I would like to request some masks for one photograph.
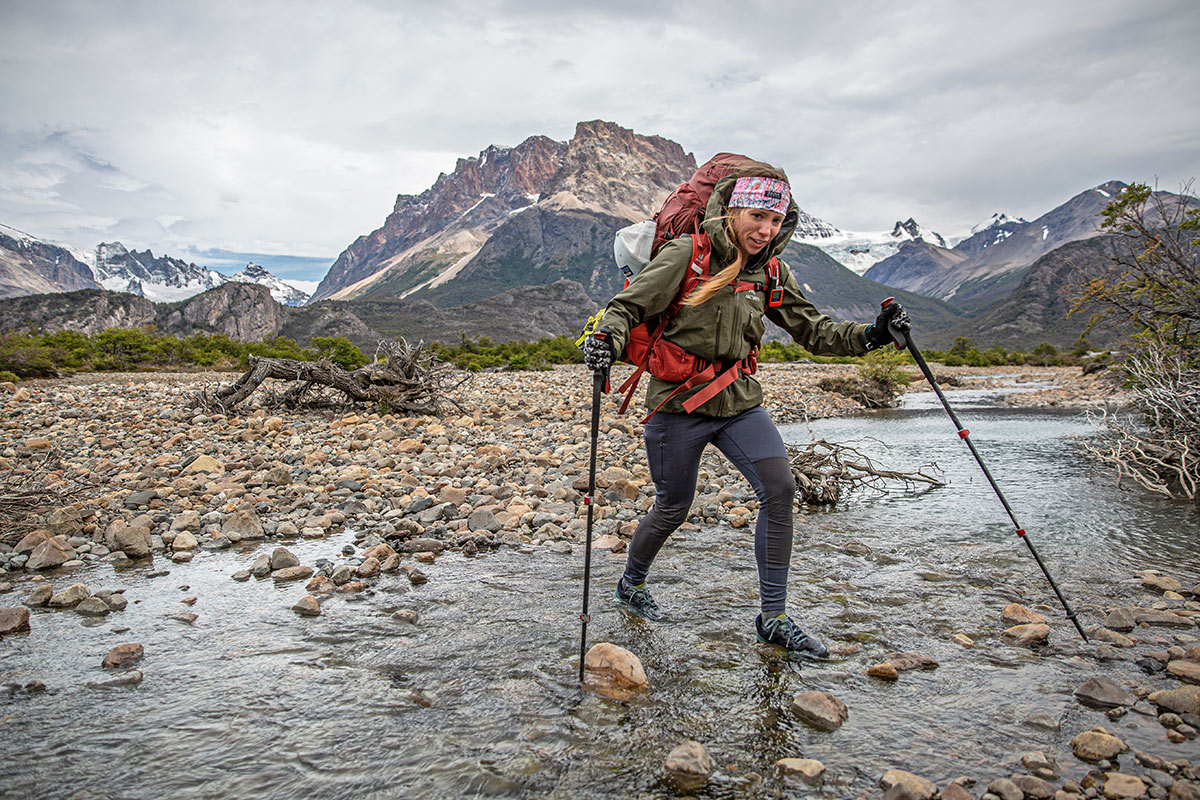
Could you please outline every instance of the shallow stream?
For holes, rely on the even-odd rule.
[[[885,769],[905,768],[942,785],[961,774],[989,779],[1014,772],[1021,752],[1045,749],[1075,778],[1088,771],[1065,747],[1076,732],[1106,724],[1136,749],[1200,761],[1196,741],[1173,746],[1156,720],[1133,713],[1116,722],[1075,702],[1071,692],[1088,678],[1102,673],[1129,687],[1150,681],[1130,660],[1099,665],[1066,622],[1048,586],[932,394],[909,396],[903,409],[811,424],[812,433],[832,441],[856,441],[886,466],[907,470],[935,460],[951,484],[935,490],[855,496],[841,509],[798,516],[790,602],[795,616],[844,654],[814,667],[753,642],[757,587],[750,530],[713,526],[679,535],[663,550],[650,582],[670,622],[651,625],[626,616],[607,599],[625,556],[595,554],[589,643],[610,640],[639,654],[652,684],[643,696],[624,704],[576,689],[583,554],[502,550],[471,558],[448,552],[423,568],[429,582],[413,587],[403,575],[382,576],[363,597],[335,596],[317,618],[300,618],[289,607],[305,593],[303,585],[230,580],[262,551],[199,553],[193,563],[115,572],[105,564],[51,579],[126,590],[128,609],[95,623],[68,612],[35,611],[31,632],[0,641],[0,685],[44,681],[48,692],[0,692],[0,797],[347,797],[673,797],[661,767],[668,750],[686,738],[705,743],[719,767],[703,797],[869,797]],[[947,393],[1051,571],[1089,628],[1098,624],[1105,606],[1150,602],[1132,573],[1156,568],[1190,585],[1200,580],[1200,521],[1195,508],[1118,488],[1080,459],[1072,438],[1090,433],[1079,415],[997,408],[995,391]],[[999,610],[1011,601],[1037,608],[1052,621],[1051,645],[1035,651],[1004,643]],[[810,689],[830,692],[849,706],[850,720],[832,734],[808,728],[787,711],[791,696]],[[140,686],[89,688],[112,677],[99,664],[112,646],[135,640],[146,647]],[[862,674],[891,650],[931,655],[941,666],[887,683]],[[828,767],[822,788],[787,786],[771,776],[776,759],[814,757]],[[332,555],[354,539],[348,531],[326,540],[288,543],[304,564]],[[391,618],[397,608],[418,611],[416,626]],[[790,442],[808,441],[804,425],[784,429]],[[977,640],[970,651],[950,641],[959,632]],[[199,615],[191,625],[170,617],[185,610]],[[1047,714],[1058,729],[1026,723]],[[3,599],[18,603],[28,583]]]

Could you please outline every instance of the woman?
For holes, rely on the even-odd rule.
[[[729,385],[689,412],[683,403],[704,391],[703,385],[677,394],[678,384],[651,377],[646,405],[657,410],[645,425],[644,438],[657,501],[632,534],[625,570],[614,592],[615,599],[643,618],[656,621],[662,615],[645,584],[652,562],[667,538],[685,521],[694,496],[701,454],[706,444],[714,444],[749,481],[761,504],[755,530],[755,551],[760,587],[761,610],[755,622],[757,639],[809,658],[826,658],[829,650],[816,638],[805,633],[786,613],[787,580],[793,532],[792,511],[795,484],[783,440],[762,406],[762,387],[749,373],[739,371]],[[768,262],[782,252],[794,230],[799,216],[784,172],[757,162],[718,181],[706,209],[701,233],[711,241],[710,279],[695,289],[668,325],[663,338],[693,354],[722,365],[748,364],[764,333],[764,316],[790,333],[795,340],[814,354],[857,355],[893,342],[887,325],[906,331],[909,319],[897,302],[888,306],[873,325],[837,322],[819,313],[804,296],[786,265],[778,262],[778,289],[768,302]],[[594,370],[607,370],[627,341],[631,330],[644,320],[664,311],[674,301],[693,258],[692,241],[686,237],[671,241],[604,310],[603,327],[584,341],[585,365]]]

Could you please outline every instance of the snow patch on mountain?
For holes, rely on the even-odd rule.
[[[295,307],[303,305],[317,286],[314,282],[312,290],[305,292],[277,277],[259,265],[249,262],[245,268],[228,279],[229,281],[262,285],[268,288],[273,298],[282,305]]]
[[[873,265],[896,253],[901,243],[920,240],[943,247],[948,247],[947,241],[941,234],[923,227],[910,217],[907,221],[897,221],[891,230],[867,232],[842,231],[829,225],[832,233],[824,235],[812,235],[802,228],[798,228],[793,240],[817,247],[855,273],[862,275]]]

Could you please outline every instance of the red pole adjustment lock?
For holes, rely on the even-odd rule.
[[[1023,529],[1017,528],[1016,533],[1019,537],[1023,537],[1026,535],[1026,531]]]
[[[593,501],[591,496],[584,496],[583,500],[583,504],[586,505],[591,505]]]
[[[965,439],[969,436],[970,433],[968,429],[963,429],[958,432],[960,438]]]

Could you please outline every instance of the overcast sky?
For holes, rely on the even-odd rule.
[[[286,277],[318,280],[348,243],[380,226],[399,193],[419,194],[460,158],[539,134],[566,141],[580,120],[601,119],[676,141],[702,161],[721,149],[747,153],[786,168],[802,208],[845,230],[879,230],[908,217],[947,235],[959,234],[998,211],[1032,219],[1089,187],[1111,179],[1154,182],[1169,190],[1200,174],[1200,3],[1195,0],[983,2],[680,2],[493,0],[426,2],[261,0],[174,2],[0,0],[0,222],[38,236],[86,248],[116,240],[233,272],[250,256]]]

